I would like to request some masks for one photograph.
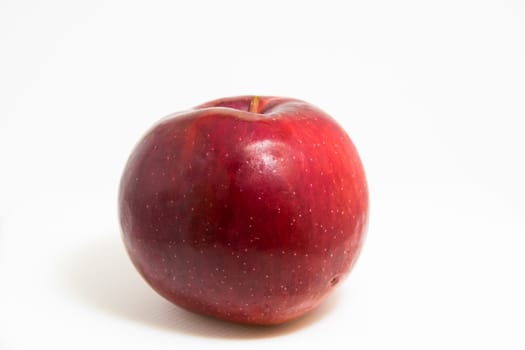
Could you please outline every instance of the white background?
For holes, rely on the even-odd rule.
[[[278,348],[412,349],[475,348],[525,349],[525,3],[519,0],[469,1],[258,1],[29,1],[1,0],[0,5],[0,349],[74,348],[177,349],[259,349]],[[324,108],[344,126],[359,149],[368,174],[371,198],[371,219],[364,252],[350,278],[321,307],[301,320],[280,327],[262,328],[243,327],[190,314],[166,302],[146,286],[129,262],[121,243],[116,211],[116,194],[121,171],[134,144],[149,126],[164,115],[216,98],[243,94],[283,95],[303,99]]]

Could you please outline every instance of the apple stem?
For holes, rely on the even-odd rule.
[[[259,111],[259,104],[260,100],[259,96],[254,96],[251,101],[249,109],[249,112],[254,113],[258,113]]]

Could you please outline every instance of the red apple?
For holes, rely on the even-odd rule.
[[[331,290],[348,274],[358,255],[362,244],[368,216],[368,193],[364,171],[356,149],[343,129],[328,114],[305,102],[291,98],[246,96],[218,100],[166,117],[148,131],[132,152],[122,177],[119,198],[120,219],[125,245],[132,261],[145,280],[160,294],[177,305],[195,312],[237,322],[252,324],[276,324],[295,318],[316,307]]]

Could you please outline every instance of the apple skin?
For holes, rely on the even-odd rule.
[[[217,100],[164,118],[148,131],[132,152],[122,176],[119,197],[119,212],[124,242],[133,264],[155,291],[177,305],[198,313],[245,324],[277,324],[296,318],[317,306],[324,298],[349,272],[359,254],[365,234],[368,218],[368,190],[362,163],[352,142],[343,129],[328,114],[305,102],[291,98],[242,96]]]

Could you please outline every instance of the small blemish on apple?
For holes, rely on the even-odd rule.
[[[338,284],[340,280],[340,277],[339,276],[335,276],[330,280],[330,284],[332,287]]]

